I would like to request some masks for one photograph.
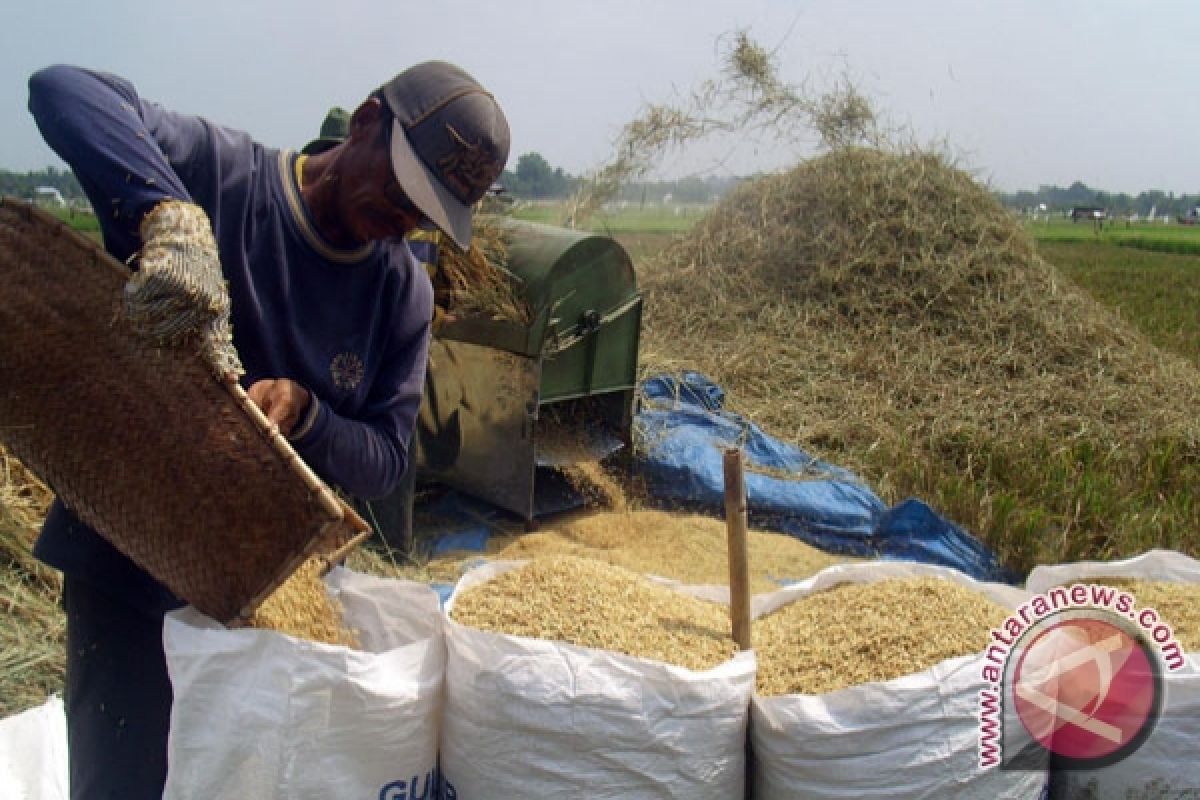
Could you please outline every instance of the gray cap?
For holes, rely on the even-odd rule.
[[[509,124],[495,99],[461,68],[445,62],[433,61],[415,65],[395,77],[379,90],[395,119],[391,139],[391,160],[396,179],[413,203],[437,226],[465,250],[470,244],[472,233],[472,206],[480,200],[500,175],[507,160],[510,143]]]

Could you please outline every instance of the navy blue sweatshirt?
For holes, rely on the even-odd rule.
[[[203,207],[211,220],[231,298],[233,339],[245,370],[244,386],[264,378],[289,378],[308,388],[315,404],[309,429],[292,442],[298,452],[322,478],[362,498],[384,495],[397,485],[407,462],[407,445],[421,398],[432,311],[432,291],[427,277],[402,240],[374,243],[355,251],[338,250],[320,238],[295,183],[294,154],[264,147],[243,133],[214,125],[203,118],[170,112],[140,98],[132,85],[116,76],[56,65],[31,76],[29,107],[47,143],[71,166],[95,209],[108,251],[125,262],[141,247],[137,228],[146,212],[165,198],[188,200]],[[59,569],[121,591],[114,583],[136,583],[121,592],[143,605],[162,606],[165,590],[61,507],[50,513],[34,554]]]

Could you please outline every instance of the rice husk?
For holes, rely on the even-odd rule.
[[[561,553],[590,557],[634,571],[669,578],[687,584],[727,585],[729,581],[727,530],[725,521],[707,516],[655,510],[584,515],[548,530],[523,535],[499,551],[499,558],[514,559]],[[750,530],[747,538],[752,592],[764,592],[779,588],[781,580],[802,580],[829,566],[852,560],[824,552],[788,535],[762,530]]]
[[[310,557],[282,584],[260,604],[248,622],[251,627],[270,630],[307,640],[329,644],[357,647],[357,638],[353,632],[343,626],[343,610],[338,602],[330,597],[322,579],[326,564],[324,558]]]
[[[1200,652],[1200,584],[1111,577],[1097,577],[1088,579],[1092,582],[1121,589],[1132,595],[1140,608],[1151,608],[1158,612],[1160,619],[1170,626],[1176,640],[1186,652]]]
[[[443,554],[407,571],[429,581],[454,582],[464,567],[482,556],[510,560],[566,555],[589,558],[639,573],[659,576],[692,585],[727,585],[729,578],[726,522],[717,518],[684,512],[645,509],[622,511],[586,511],[546,522],[543,528],[534,532],[499,535],[490,538],[485,553],[460,551]],[[831,565],[856,560],[849,557],[830,554],[813,547],[792,536],[753,528],[747,535],[752,593],[778,589],[782,580],[802,580]]]
[[[589,648],[595,648],[699,670],[711,669],[731,658],[737,649],[731,637],[727,609],[660,586],[629,570],[583,558],[560,556],[537,559],[456,595],[450,617],[458,623],[484,631],[557,641]]]
[[[885,681],[928,669],[941,661],[983,651],[991,629],[1000,625],[1010,612],[975,591],[941,578],[922,577],[884,580],[864,584],[846,583],[799,599],[752,623],[752,639],[758,660],[757,693],[766,696],[793,694],[821,694],[869,682]]]

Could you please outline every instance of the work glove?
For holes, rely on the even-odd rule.
[[[220,376],[242,375],[244,371],[232,342],[230,322],[230,301],[209,219],[202,208],[194,204],[176,200],[165,200],[156,205],[143,219],[140,230],[143,245],[138,257],[139,268],[124,286],[124,309],[136,330],[158,346],[173,347],[189,341],[197,341],[204,356]]]

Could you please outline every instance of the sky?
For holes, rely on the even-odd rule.
[[[403,0],[210,0],[13,2],[0,22],[0,169],[25,172],[63,164],[42,140],[27,110],[27,78],[42,65],[70,63],[116,73],[132,81],[144,98],[244,130],[271,147],[299,147],[314,137],[327,110],[335,104],[350,108],[398,71],[421,60],[442,59],[464,66],[499,99],[512,127],[511,168],[521,154],[535,152],[572,175],[585,174],[610,162],[620,130],[650,103],[675,103],[705,80],[718,77],[725,45],[738,30],[772,53],[778,78],[817,92],[844,74],[890,123],[910,131],[914,140],[947,150],[958,165],[1001,192],[1081,182],[1102,191],[1200,193],[1200,3],[1190,0],[1139,2],[1112,0],[797,0],[435,0],[421,5]],[[760,140],[703,143],[670,155],[659,165],[657,176],[736,175],[790,167],[813,152],[803,143],[787,146]]]

